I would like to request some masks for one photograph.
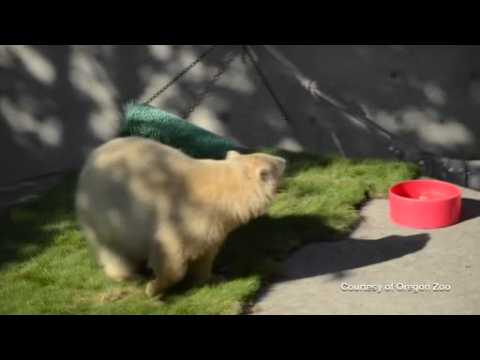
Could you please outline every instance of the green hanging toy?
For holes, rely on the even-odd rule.
[[[217,45],[213,45],[190,65],[174,78],[145,103],[141,104],[131,103],[126,105],[120,137],[135,136],[143,137],[156,140],[164,144],[178,149],[191,156],[196,158],[213,159],[224,159],[228,151],[233,150],[244,152],[249,151],[238,146],[231,140],[224,138],[197,126],[187,121],[180,117],[150,105],[154,99],[160,95],[166,90],[175,82],[184,75],[207,55],[215,49]],[[189,110],[186,118],[191,114],[211,89],[214,84],[227,69],[236,56],[235,52],[231,52],[204,91],[199,97],[196,102]]]
[[[148,105],[128,104],[125,113],[124,125],[120,136],[138,136],[156,140],[164,144],[178,149],[195,158],[224,159],[228,151],[233,150],[242,151],[242,149],[231,141],[199,127],[173,114],[169,113]]]

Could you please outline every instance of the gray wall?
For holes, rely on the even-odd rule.
[[[133,99],[143,99],[153,93],[207,47],[198,45],[64,45],[20,46],[2,45],[0,49],[0,185],[10,184],[25,177],[79,165],[91,149],[115,136],[123,103]],[[478,142],[480,98],[480,46],[441,46],[283,45],[275,47],[308,76],[317,81],[320,89],[363,108],[371,117],[391,131],[413,140],[425,150],[444,156],[472,159],[480,157]],[[220,81],[212,94],[192,116],[192,121],[222,135],[230,136],[246,146],[274,146],[323,153],[340,152],[351,157],[389,157],[388,142],[371,132],[359,123],[326,106],[317,106],[303,89],[282,72],[263,49],[259,49],[260,61],[295,123],[295,132],[282,119],[277,109],[253,70],[239,58]],[[220,48],[157,101],[156,105],[177,113],[187,108],[193,96],[213,74],[224,50]]]

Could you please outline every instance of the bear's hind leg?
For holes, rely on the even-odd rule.
[[[139,278],[139,266],[135,262],[120,254],[106,247],[102,246],[97,246],[97,254],[98,260],[100,264],[103,268],[107,276],[112,279],[116,281],[120,281],[135,280]]]
[[[212,270],[214,263],[216,257],[218,253],[218,249],[211,249],[205,254],[200,257],[191,263],[189,267],[189,276],[195,284],[202,285],[206,283],[211,282],[221,281],[222,279],[213,275]]]
[[[153,270],[155,278],[147,284],[146,291],[147,295],[151,297],[161,297],[167,289],[180,282],[184,278],[187,271],[187,266],[178,242],[174,241],[174,239],[170,239],[171,241],[162,243],[156,242],[152,245],[148,262],[151,269]]]

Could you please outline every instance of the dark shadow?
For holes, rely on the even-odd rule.
[[[277,277],[284,261],[289,258],[295,258],[295,251],[299,249],[313,249],[317,246],[335,251],[345,251],[345,256],[335,263],[329,255],[321,254],[311,255],[313,260],[322,264],[324,272],[336,272],[349,267],[342,265],[349,261],[352,268],[390,260],[423,249],[429,239],[428,235],[408,237],[393,236],[377,241],[358,240],[346,238],[346,234],[337,231],[325,225],[323,219],[318,216],[288,216],[275,219],[268,216],[264,216],[237,230],[230,235],[218,259],[216,268],[219,273],[230,276],[245,275],[260,272],[271,280]],[[356,255],[347,261],[348,254]],[[356,224],[351,227],[355,228],[360,224]]]
[[[402,236],[394,235],[376,240],[368,240],[348,238],[344,240],[331,243],[322,243],[312,244],[300,250],[292,256],[287,262],[288,270],[284,270],[280,277],[282,281],[292,280],[331,274],[336,278],[342,278],[346,276],[345,272],[363,267],[385,262],[405,256],[422,250],[427,244],[430,239],[429,234],[420,234],[409,236]]]
[[[341,241],[326,243],[315,243],[302,248],[289,259],[270,281],[255,298],[257,302],[267,295],[272,281],[281,282],[296,280],[331,274],[331,281],[340,281],[349,277],[349,272],[363,267],[390,261],[420,251],[426,247],[430,239],[428,233],[409,236],[402,236],[394,235],[376,240],[367,240],[347,238]],[[246,312],[251,311],[247,306]]]
[[[54,237],[44,226],[49,224],[48,219],[54,219],[58,221],[69,220],[73,227],[75,223],[73,209],[74,190],[77,180],[77,173],[71,173],[66,175],[59,185],[50,190],[43,189],[43,194],[39,195],[34,189],[30,189],[24,195],[28,196],[24,203],[10,208],[4,212],[0,213],[0,270],[10,263],[15,263],[25,261],[40,253],[53,241]],[[68,229],[64,227],[63,231],[67,231],[70,227]],[[35,197],[32,201],[31,197]]]
[[[471,220],[480,217],[480,201],[475,199],[466,198],[462,198],[462,213],[461,222]]]

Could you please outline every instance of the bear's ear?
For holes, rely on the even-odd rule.
[[[287,164],[287,160],[286,160],[283,158],[277,157],[277,159],[280,169],[281,174],[283,174],[286,168]]]
[[[232,159],[236,157],[240,156],[240,153],[236,151],[232,150],[230,151],[228,151],[226,159]]]
[[[272,173],[270,168],[265,166],[263,166],[257,169],[257,175],[260,180],[264,182],[266,182],[272,177]]]

